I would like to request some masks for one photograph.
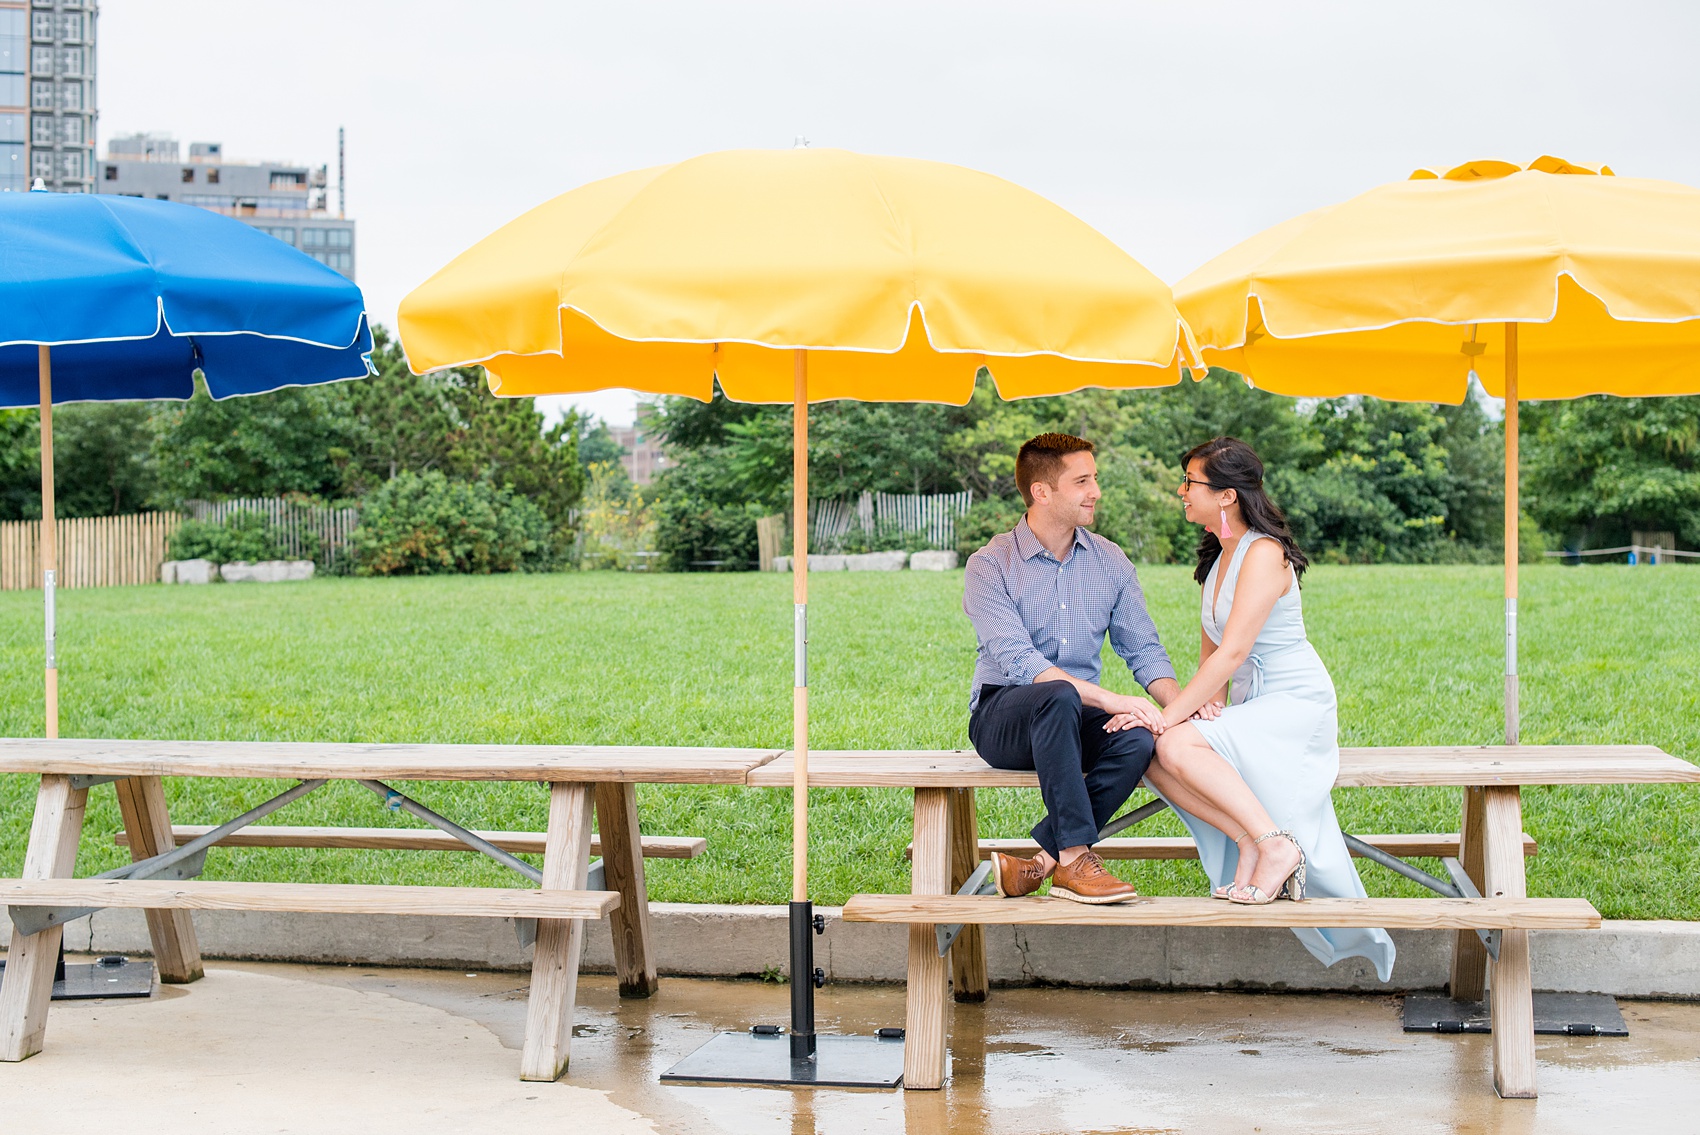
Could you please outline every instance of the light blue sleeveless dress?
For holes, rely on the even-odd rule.
[[[1292,584],[1273,607],[1246,662],[1231,676],[1230,703],[1216,720],[1193,722],[1213,749],[1235,767],[1279,828],[1291,830],[1306,854],[1308,894],[1317,897],[1364,897],[1366,893],[1344,842],[1332,804],[1331,792],[1338,770],[1336,691],[1325,665],[1306,637],[1296,576]],[[1299,941],[1326,966],[1351,956],[1369,959],[1383,982],[1390,980],[1396,947],[1384,929],[1295,928]],[[1205,634],[1219,646],[1232,608],[1238,575],[1248,549],[1266,534],[1248,531],[1225,566],[1220,556],[1203,584],[1202,621]],[[1215,887],[1231,883],[1238,863],[1238,846],[1219,830],[1176,808],[1197,843],[1201,863]],[[1214,603],[1218,572],[1227,572]]]

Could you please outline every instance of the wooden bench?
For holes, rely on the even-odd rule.
[[[10,907],[15,926],[0,992],[0,1059],[18,1061],[41,1050],[63,921],[89,908],[124,907],[144,909],[161,980],[191,982],[203,972],[190,911],[212,909],[382,914],[426,914],[538,920],[520,1076],[529,1080],[556,1080],[567,1067],[584,919],[610,916],[622,996],[647,996],[657,988],[635,789],[637,783],[743,784],[751,770],[779,755],[776,750],[633,747],[326,744],[254,742],[181,742],[0,739],[0,772],[42,775],[22,879],[0,881],[0,900]],[[331,779],[355,780],[443,830],[424,833],[381,828],[382,836],[323,836],[429,849],[471,845],[528,875],[536,889],[388,886],[192,881],[166,877],[71,879],[89,789],[113,781],[133,862],[155,872],[200,844],[237,843],[238,828]],[[548,824],[538,845],[535,833],[498,833],[515,851],[543,851],[542,871],[513,858],[512,851],[456,824],[386,784],[397,780],[538,782],[549,787]],[[217,829],[175,830],[168,819],[162,776],[299,780],[303,783]],[[651,841],[655,852],[677,856],[700,853],[702,841]],[[606,890],[586,889],[593,845],[603,852]],[[266,829],[246,829],[251,846],[266,846]]]
[[[1178,860],[1199,858],[1197,848],[1191,837],[1114,837],[1100,840],[1094,847],[1095,851],[1105,860]],[[1428,833],[1424,834],[1372,834],[1358,837],[1366,844],[1400,858],[1426,857],[1431,858],[1459,857],[1463,841],[1458,834]],[[978,857],[985,861],[995,852],[1024,857],[1035,857],[1041,848],[1030,837],[978,840]],[[1523,833],[1523,855],[1534,858],[1538,850],[1535,840],[1527,833]],[[914,850],[912,844],[905,849],[905,857],[912,859]]]
[[[946,965],[935,929],[945,923],[967,924],[950,951],[950,978],[959,1001],[983,1001],[987,986],[982,926],[991,923],[1055,923],[1103,925],[1404,926],[1456,930],[1450,987],[1454,998],[1480,1000],[1491,971],[1493,1082],[1501,1097],[1535,1096],[1533,1021],[1528,932],[1532,928],[1598,927],[1599,915],[1582,899],[1527,899],[1523,861],[1533,844],[1522,831],[1520,788],[1524,785],[1700,782],[1700,769],[1650,746],[1495,746],[1343,749],[1337,786],[1452,786],[1464,792],[1457,858],[1481,898],[1328,900],[1243,908],[1207,899],[1164,898],[1102,909],[1048,899],[1009,900],[957,893],[982,859],[973,792],[982,787],[1038,787],[1033,773],[993,769],[969,751],[811,752],[808,783],[818,787],[900,787],[914,790],[912,893],[907,896],[856,895],[845,905],[845,920],[900,922],[909,924],[905,1087],[941,1088],[945,1072]],[[790,787],[793,765],[789,754],[752,770],[747,779],[754,786]],[[1477,930],[1499,930],[1497,959],[1491,959]]]

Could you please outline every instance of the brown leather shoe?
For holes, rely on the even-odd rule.
[[[1050,895],[1082,903],[1097,905],[1117,903],[1137,897],[1137,891],[1132,885],[1117,878],[1108,871],[1102,860],[1095,852],[1088,850],[1068,864],[1059,864],[1053,874]]]
[[[999,852],[992,852],[993,878],[1000,896],[1008,898],[1030,895],[1039,889],[1051,873],[1042,869],[1037,859],[1022,858]]]

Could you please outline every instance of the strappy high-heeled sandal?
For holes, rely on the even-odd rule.
[[[1304,901],[1306,892],[1306,861],[1303,849],[1290,831],[1278,830],[1266,833],[1254,839],[1254,844],[1259,844],[1271,838],[1279,837],[1287,839],[1299,851],[1299,862],[1273,895],[1254,885],[1250,885],[1229,895],[1229,901],[1241,905],[1266,905],[1284,897],[1293,901]]]
[[[1236,886],[1232,881],[1228,884],[1212,888],[1210,898],[1221,900],[1231,900],[1231,895]],[[1250,838],[1248,832],[1243,832],[1238,836],[1233,838],[1236,846],[1243,840]]]

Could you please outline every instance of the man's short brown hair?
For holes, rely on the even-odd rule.
[[[1055,487],[1068,454],[1079,452],[1094,453],[1096,448],[1092,442],[1075,436],[1059,433],[1046,433],[1033,438],[1022,445],[1016,458],[1015,475],[1017,487],[1028,507],[1033,503],[1032,484],[1037,480]]]

